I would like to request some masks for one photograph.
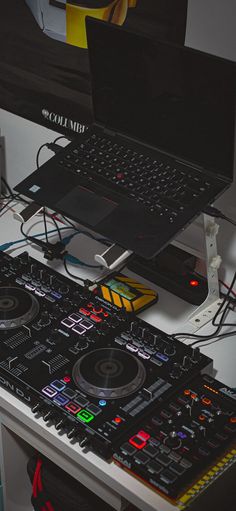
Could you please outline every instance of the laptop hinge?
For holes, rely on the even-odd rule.
[[[112,136],[115,136],[116,134],[116,132],[108,128],[104,127],[103,130],[104,134]]]

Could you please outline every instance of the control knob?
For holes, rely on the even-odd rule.
[[[176,352],[176,350],[175,346],[171,345],[172,344],[167,344],[164,349],[164,354],[166,354],[168,356],[174,356]]]
[[[52,420],[56,418],[57,414],[55,410],[50,409],[46,409],[44,413],[43,414],[43,419],[46,423],[47,422],[50,420]]]
[[[55,424],[55,428],[57,431],[65,429],[67,423],[67,419],[63,418],[62,418]]]
[[[79,431],[77,427],[74,426],[74,427],[67,432],[67,436],[69,440],[74,439],[78,436]]]
[[[172,370],[170,374],[171,377],[175,379],[177,379],[181,376],[182,372],[181,367],[179,363],[174,363]]]
[[[46,311],[42,311],[41,316],[38,322],[40,326],[48,326],[51,322],[51,321],[48,311],[44,310]]]
[[[181,437],[180,439],[176,431],[171,431],[168,436],[164,439],[163,443],[168,447],[174,450],[175,450],[180,448],[182,444]]]
[[[31,409],[31,410],[33,414],[40,413],[40,411],[44,408],[44,404],[41,402],[37,402]]]
[[[69,286],[63,283],[60,283],[58,290],[61,294],[66,295],[64,294],[68,294],[69,290]]]

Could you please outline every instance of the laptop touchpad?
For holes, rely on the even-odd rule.
[[[117,207],[117,203],[111,201],[105,198],[98,195],[91,190],[80,186],[77,186],[70,192],[64,196],[61,200],[57,202],[56,206],[60,209],[65,212],[66,215],[71,216],[78,219],[82,222],[84,222],[93,226],[97,224]]]

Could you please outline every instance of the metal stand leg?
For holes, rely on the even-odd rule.
[[[222,301],[220,298],[219,289],[218,270],[221,263],[221,258],[217,252],[217,248],[216,237],[218,233],[219,227],[214,218],[209,216],[210,215],[203,214],[203,225],[205,241],[205,257],[208,286],[208,294],[205,300],[188,318],[183,328],[184,332],[186,327],[189,333],[193,333],[213,319],[214,316]]]

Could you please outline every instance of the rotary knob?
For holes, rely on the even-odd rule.
[[[41,313],[41,317],[38,322],[40,326],[48,326],[51,322],[51,321],[48,311],[47,312],[46,310]]]
[[[176,352],[176,350],[175,346],[173,346],[170,344],[168,344],[164,349],[164,353],[168,356],[174,356]]]
[[[181,376],[182,372],[180,364],[176,363],[174,363],[172,370],[170,374],[171,377],[175,379],[177,379]]]
[[[175,450],[180,448],[182,444],[182,442],[178,435],[176,431],[171,431],[168,436],[164,439],[163,443],[168,447],[171,449]]]

